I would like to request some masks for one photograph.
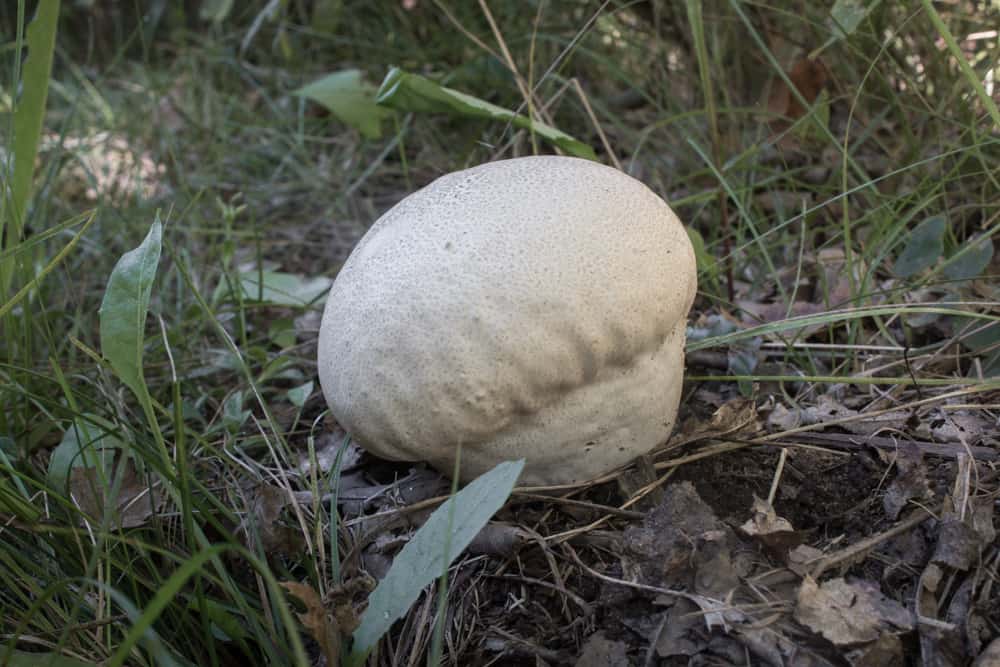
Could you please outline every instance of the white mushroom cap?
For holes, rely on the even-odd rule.
[[[682,385],[686,317],[696,291],[695,255],[684,228],[667,204],[642,183],[612,168],[581,159],[547,156],[503,160],[443,176],[388,210],[363,237],[339,273],[328,296],[319,336],[319,379],[333,415],[361,446],[386,459],[427,461],[449,475],[461,445],[461,478],[471,479],[504,460],[526,458],[521,484],[555,484],[585,481],[615,469],[667,440],[674,423]]]

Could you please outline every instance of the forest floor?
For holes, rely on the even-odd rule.
[[[548,490],[518,488],[450,570],[444,598],[433,584],[380,642],[371,665],[417,665],[433,651],[433,622],[444,600],[443,662],[461,665],[1000,665],[1000,544],[995,530],[1000,486],[1000,261],[993,252],[1000,224],[1000,112],[996,112],[997,12],[956,3],[947,14],[878,2],[864,10],[801,3],[800,12],[722,3],[605,3],[603,14],[586,3],[556,0],[524,8],[436,2],[349,3],[327,17],[320,9],[342,3],[241,3],[217,15],[175,8],[151,22],[114,3],[81,3],[64,15],[40,152],[35,201],[23,243],[0,247],[0,259],[38,282],[16,308],[0,293],[0,455],[0,656],[26,666],[44,650],[77,661],[59,664],[297,664],[331,663],[347,645],[369,594],[425,519],[449,495],[450,481],[423,464],[387,463],[357,448],[328,412],[316,374],[316,341],[325,292],[364,230],[403,197],[450,171],[520,154],[585,151],[641,180],[671,204],[689,228],[698,258],[699,292],[689,320],[686,374],[677,429],[668,443],[598,483]],[[159,218],[164,232],[134,376],[124,373],[102,336],[99,309],[117,260],[138,245]],[[393,66],[428,77],[437,98],[374,104],[377,84]],[[571,138],[500,120],[478,100],[532,114]],[[326,98],[301,88],[333,72],[348,72]],[[38,270],[63,247],[72,247],[47,277]],[[437,82],[472,96],[458,105]]]

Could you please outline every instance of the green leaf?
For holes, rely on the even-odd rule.
[[[244,401],[243,393],[239,391],[235,391],[224,401],[222,415],[223,424],[230,432],[235,433],[246,422],[252,411],[243,409]]]
[[[446,566],[453,562],[488,521],[506,502],[524,465],[523,460],[502,463],[476,479],[433,512],[427,521],[397,555],[388,573],[369,598],[369,604],[353,637],[352,651],[348,664],[359,665],[393,623],[404,615],[424,588],[440,576]],[[449,553],[445,553],[445,545],[450,543]]]
[[[359,130],[365,138],[376,139],[382,136],[381,125],[383,119],[391,116],[391,112],[375,103],[375,87],[363,80],[361,72],[355,68],[332,73],[297,90],[293,94],[313,100],[326,108],[344,123]]]
[[[2,453],[11,459],[16,460],[20,457],[14,440],[5,436],[0,436],[0,453]]]
[[[297,387],[290,389],[286,394],[290,402],[296,407],[301,409],[313,391],[314,385],[313,381],[310,381]]]
[[[269,340],[280,349],[285,350],[295,345],[296,341],[296,332],[293,318],[281,318],[270,323],[267,334]]]
[[[104,466],[106,475],[110,475],[110,466],[113,461],[113,454],[104,451],[122,447],[120,440],[113,435],[114,426],[99,416],[87,414],[76,418],[50,456],[47,477],[48,485],[60,493],[66,493],[72,467],[91,467]]]
[[[572,155],[586,159],[597,160],[596,154],[590,146],[544,123],[532,122],[529,118],[470,95],[443,86],[425,77],[393,68],[387,75],[376,94],[376,102],[380,105],[405,112],[443,112],[472,117],[508,122],[520,128],[530,130]]]
[[[203,599],[204,605],[196,598],[191,598],[188,605],[188,610],[195,612],[204,611],[211,622],[213,636],[222,641],[242,641],[247,639],[249,634],[245,626],[245,620],[238,617],[239,612],[235,607],[207,598]]]
[[[254,270],[239,274],[238,279],[243,292],[243,299],[248,302],[300,307],[322,303],[326,293],[332,284],[332,279],[322,276],[308,278],[298,275],[267,270],[261,271]],[[217,298],[225,292],[225,284],[221,284],[216,294]]]
[[[895,262],[894,271],[898,277],[908,278],[934,265],[943,253],[943,238],[947,224],[944,216],[933,216],[920,223],[911,231],[906,245]]]
[[[994,252],[994,246],[992,240],[989,236],[982,236],[968,242],[948,259],[943,268],[943,273],[949,278],[955,280],[968,280],[976,277],[984,271],[992,259]]]
[[[234,4],[234,0],[204,0],[199,11],[199,18],[204,21],[209,21],[217,24],[222,22],[229,16]]]
[[[0,512],[11,514],[25,522],[36,522],[42,512],[37,508],[30,492],[23,482],[14,472],[13,460],[5,447],[0,447],[0,471],[6,474],[0,475]],[[6,438],[0,438],[1,446]]]
[[[119,377],[138,396],[145,395],[145,384],[142,371],[145,323],[154,279],[161,252],[162,224],[157,216],[147,236],[137,248],[124,254],[114,268],[107,286],[100,310],[100,336],[102,353]]]
[[[0,647],[0,663],[12,667],[97,667],[98,663],[90,662],[51,652],[32,653],[16,650],[7,651],[4,647]]]
[[[844,38],[854,33],[857,28],[869,13],[878,3],[874,3],[869,7],[859,0],[836,0],[830,14],[831,30],[837,38]]]
[[[689,227],[684,227],[695,252],[697,271],[701,274],[705,274],[710,282],[714,283],[718,280],[719,274],[718,264],[714,256],[707,251],[706,245],[703,237],[696,229]]]
[[[10,182],[10,196],[14,211],[14,231],[7,236],[14,241],[20,240],[22,227],[30,195],[49,86],[60,5],[60,0],[40,0],[34,19],[27,27],[25,40],[28,50],[22,75],[23,91],[16,103],[13,124],[13,149],[14,161],[13,172]],[[3,231],[0,221],[0,238]]]

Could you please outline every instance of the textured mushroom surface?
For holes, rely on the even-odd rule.
[[[551,156],[509,159],[449,174],[404,199],[376,222],[348,258],[329,292],[319,337],[319,379],[333,415],[361,446],[386,459],[426,461],[449,475],[461,445],[461,479],[470,479],[504,460],[526,458],[521,484],[538,485],[580,482],[605,474],[666,441],[674,424],[682,383],[686,317],[696,290],[695,257],[684,228],[666,203],[640,182],[612,168],[581,159]]]

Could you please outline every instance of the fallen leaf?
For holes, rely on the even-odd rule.
[[[261,551],[268,556],[279,554],[297,554],[301,549],[304,540],[301,532],[286,525],[281,519],[284,508],[294,501],[284,489],[269,484],[261,483],[257,488],[249,510],[244,517],[238,532],[243,535],[245,543],[251,548],[258,544]]]
[[[297,617],[313,639],[318,643],[328,665],[340,665],[341,641],[341,632],[334,617],[328,613],[318,594],[310,585],[296,582],[281,582],[281,586],[298,599],[305,605],[306,609],[305,613],[297,613]]]
[[[903,644],[899,636],[895,634],[884,633],[874,642],[849,652],[845,656],[853,667],[904,667]]]
[[[810,59],[803,57],[798,59],[786,73],[789,80],[808,104],[812,104],[826,85],[829,75],[827,68],[819,59]],[[787,83],[779,77],[773,84],[767,106],[769,113],[782,117],[770,122],[772,129],[776,132],[788,127],[789,120],[793,121],[805,115],[806,109],[793,93]]]
[[[848,582],[843,578],[835,578],[820,585],[808,575],[803,581],[799,591],[794,615],[796,620],[839,647],[848,647],[875,641],[883,634],[913,631],[915,624],[912,613],[898,603],[884,596],[875,585],[867,581]]]
[[[784,554],[802,542],[802,535],[796,531],[788,520],[778,516],[771,504],[755,495],[752,511],[752,517],[739,528],[745,534],[758,540],[773,551],[780,554]]]
[[[1000,636],[991,642],[980,654],[973,663],[971,667],[997,667],[1000,663]]]
[[[931,493],[921,450],[913,442],[903,440],[898,444],[895,456],[895,467],[896,473],[883,498],[883,507],[888,517],[895,520],[909,501],[913,499],[922,499],[930,497]]]
[[[109,498],[117,468],[106,478],[98,474],[98,468],[94,467],[77,466],[70,469],[69,487],[71,496],[86,514],[101,521],[107,511],[112,513],[111,527],[134,528],[145,524],[155,511],[155,487],[151,488],[143,476],[139,474],[131,458],[124,458],[124,470],[117,497]]]
[[[628,647],[624,642],[608,639],[601,630],[591,635],[585,642],[575,663],[575,667],[628,667],[630,663],[627,656]]]
[[[668,658],[678,656],[690,657],[699,653],[707,640],[705,636],[698,606],[693,602],[684,598],[662,597],[656,599],[657,603],[669,607],[663,615],[655,636],[649,638],[659,658]]]

